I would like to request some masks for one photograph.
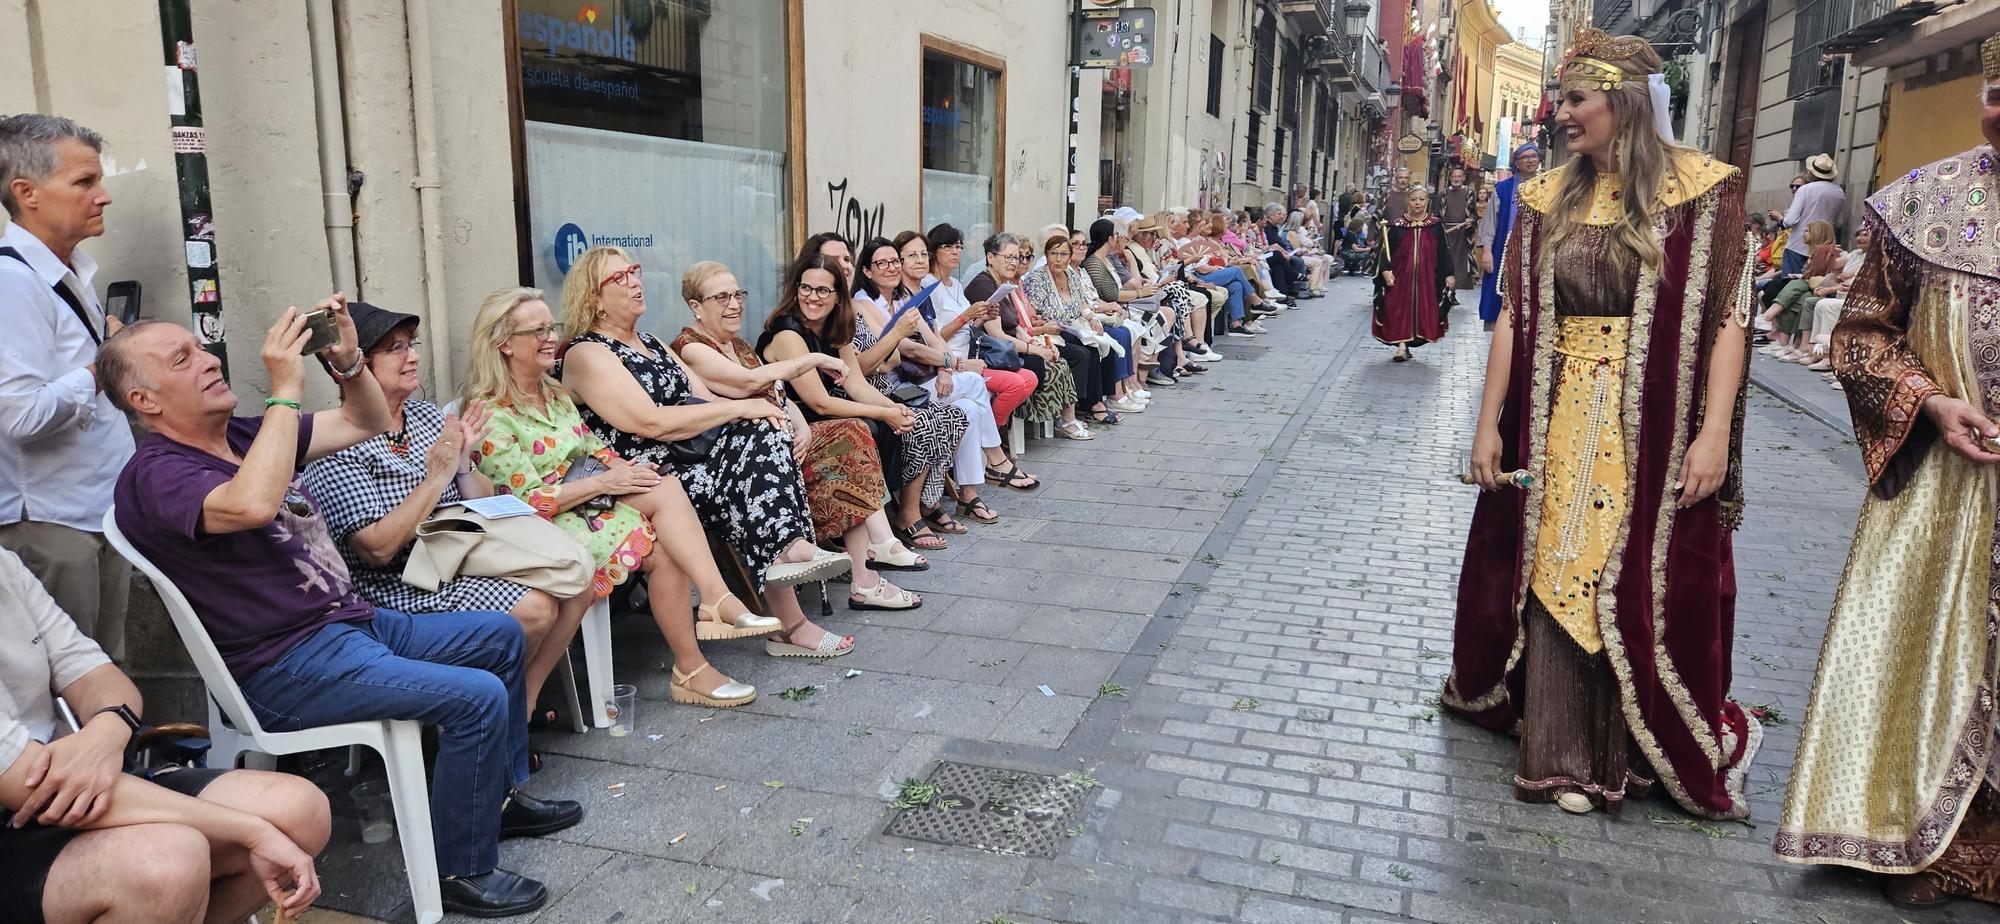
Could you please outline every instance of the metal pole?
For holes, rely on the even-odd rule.
[[[185,248],[185,259],[194,332],[203,347],[222,361],[222,373],[228,375],[219,278],[219,262],[216,252],[203,123],[196,67],[197,63],[188,0],[158,0],[165,65],[168,73],[168,102]]]
[[[1068,59],[1070,74],[1069,97],[1066,118],[1066,211],[1065,226],[1074,230],[1076,219],[1076,204],[1078,189],[1077,157],[1079,125],[1078,110],[1080,103],[1082,0],[1074,0],[1070,17],[1070,49]]]

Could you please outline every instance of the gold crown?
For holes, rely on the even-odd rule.
[[[2000,78],[2000,34],[1996,34],[1981,44],[1981,55],[1984,79],[1991,80]]]
[[[1564,88],[1584,88],[1610,91],[1626,86],[1644,84],[1644,76],[1631,73],[1614,62],[1631,59],[1650,46],[1644,39],[1631,35],[1611,36],[1596,27],[1585,27],[1578,32],[1565,60],[1560,79]]]

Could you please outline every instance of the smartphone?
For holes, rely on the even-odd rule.
[[[140,316],[141,288],[139,281],[126,280],[111,283],[107,290],[104,306],[106,317],[117,317],[124,324],[128,325],[136,321]]]
[[[314,355],[330,347],[338,345],[340,341],[340,333],[337,320],[331,310],[315,310],[307,312],[307,327],[312,335],[302,348],[302,355]]]

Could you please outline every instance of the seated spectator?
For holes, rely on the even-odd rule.
[[[946,469],[953,502],[964,502],[964,483],[957,478],[972,478],[973,484],[985,484],[980,464],[985,444],[1000,445],[1000,430],[990,421],[992,410],[984,381],[974,374],[959,379],[950,367],[951,361],[919,305],[902,311],[916,290],[906,287],[904,252],[916,255],[916,263],[928,273],[928,251],[916,237],[900,246],[883,237],[862,245],[862,262],[854,290],[854,330],[856,338],[885,329],[895,345],[885,348],[878,342],[862,352],[862,368],[878,378],[875,390],[893,390],[899,386],[919,388],[936,403],[955,408],[966,418],[966,428],[952,448],[952,466]],[[940,504],[924,507],[924,521],[947,537],[965,533],[967,528]],[[959,394],[962,387],[977,389],[973,394]],[[909,334],[895,335],[907,323]]]
[[[1308,295],[1316,297],[1324,295],[1324,288],[1330,275],[1332,259],[1325,254],[1320,245],[1320,236],[1316,226],[1309,226],[1302,211],[1295,209],[1288,214],[1282,234],[1298,260],[1305,268],[1305,285]]]
[[[915,231],[899,233],[896,243],[878,238],[863,247],[863,254],[874,258],[864,262],[857,287],[856,314],[873,329],[883,329],[897,313],[916,318],[912,332],[895,346],[893,361],[886,361],[889,385],[914,385],[926,390],[935,400],[959,408],[969,422],[954,451],[950,487],[959,514],[987,523],[997,522],[998,516],[979,496],[978,487],[984,484],[983,458],[1004,458],[999,448],[1002,441],[991,407],[991,397],[980,375],[955,368],[959,363],[936,333],[935,308],[927,301],[911,304],[928,272],[928,246]],[[926,512],[927,519],[938,532],[951,536],[968,530],[941,505]],[[882,258],[882,243],[894,248],[894,258]]]
[[[891,327],[891,339],[880,340],[857,321],[855,307],[863,300],[847,296],[850,291],[841,258],[826,251],[845,252],[845,240],[835,236],[821,241],[796,261],[755,349],[767,364],[794,361],[810,352],[839,358],[847,369],[838,379],[824,373],[795,377],[790,383],[808,420],[849,417],[867,422],[882,458],[888,486],[898,500],[892,528],[897,537],[913,548],[932,552],[947,545],[923,520],[925,508],[942,500],[945,472],[968,424],[962,409],[930,400],[915,408],[886,396],[893,347],[922,320],[912,310]],[[886,260],[894,248],[877,238],[879,245],[863,252]]]
[[[767,365],[740,335],[745,303],[714,296],[738,290],[737,278],[720,263],[704,260],[683,274],[682,294],[697,324],[684,329],[669,347],[687,368],[713,391],[728,398],[759,398],[779,404],[786,411],[799,457],[817,543],[841,542],[850,559],[853,589],[849,607],[862,610],[899,610],[920,607],[921,599],[881,579],[876,570],[926,570],[929,562],[897,542],[882,504],[887,494],[879,451],[866,423],[852,419],[824,419],[809,423],[797,402],[786,400],[785,382],[818,371],[838,380],[848,372],[840,358],[814,353]],[[771,638],[772,654],[801,654],[790,649],[841,651],[840,642],[801,616],[797,622],[788,622],[784,638]]]
[[[1088,277],[1073,261],[1072,247],[1067,235],[1052,235],[1042,244],[1047,264],[1029,274],[1022,286],[1038,319],[1057,324],[1064,341],[1091,350],[1082,368],[1071,367],[1079,384],[1078,414],[1099,425],[1114,426],[1122,420],[1121,412],[1140,406],[1122,395],[1124,384],[1117,376],[1115,360],[1124,346],[1097,315],[1102,303]]]
[[[1004,425],[1033,393],[1040,382],[1037,373],[1026,368],[1003,370],[990,367],[973,352],[973,335],[986,322],[997,318],[999,307],[984,301],[972,302],[967,287],[959,284],[956,278],[964,248],[962,232],[948,224],[939,224],[924,235],[931,252],[929,274],[916,282],[920,287],[937,281],[928,305],[938,334],[959,369],[981,375],[991,398],[991,413],[997,425]],[[987,482],[1027,492],[1039,488],[1039,482],[1020,468],[1019,461],[1007,452],[1004,440],[999,447],[983,449],[987,464],[983,475]],[[906,276],[910,265],[906,257]]]
[[[766,640],[767,652],[837,656],[851,648],[852,639],[823,640],[826,633],[806,619],[792,586],[847,572],[848,559],[815,546],[813,522],[786,414],[766,398],[722,399],[655,337],[637,329],[647,309],[640,271],[618,247],[599,247],[577,257],[564,284],[563,321],[571,336],[560,370],[561,382],[573,392],[590,432],[623,458],[650,464],[678,479],[706,532],[727,543],[748,566],[771,611],[784,623],[787,641]],[[732,284],[707,297],[709,302],[742,306],[748,294]],[[709,443],[693,455],[676,458],[673,443],[694,438]]]
[[[1806,368],[1821,373],[1836,390],[1844,390],[1832,373],[1829,350],[1831,333],[1846,305],[1846,299],[1872,242],[1872,230],[1864,225],[1855,235],[1853,248],[1844,255],[1841,269],[1834,275],[1823,278],[1814,292],[1819,298],[1812,307],[1810,328],[1807,334],[1813,360]]]
[[[1033,311],[1019,282],[1029,260],[1024,242],[1013,233],[1001,232],[984,241],[985,269],[966,284],[966,297],[988,302],[1003,284],[1014,284],[1007,296],[999,301],[995,313],[983,321],[983,333],[1011,344],[1023,361],[1023,369],[1036,375],[1039,384],[1019,412],[1030,423],[1061,421],[1056,431],[1068,437],[1081,425],[1074,416],[1077,396],[1076,382],[1062,353],[1064,346],[1055,334],[1055,325],[1040,325],[1049,328],[1037,334]],[[1085,349],[1078,346],[1080,363]]]
[[[482,405],[468,404],[463,417],[447,414],[433,403],[412,397],[419,388],[419,318],[358,302],[349,306],[368,368],[384,395],[391,421],[389,430],[310,464],[303,477],[361,595],[375,606],[411,614],[470,611],[506,611],[522,624],[525,640],[524,697],[532,709],[546,681],[560,661],[595,595],[586,593],[562,602],[542,591],[499,578],[461,575],[428,592],[401,579],[420,526],[444,505],[493,495],[494,484],[472,467],[471,456],[485,439],[489,414]],[[530,715],[530,729],[552,724],[554,715]],[[531,753],[531,767],[540,761]]]
[[[1372,212],[1364,206],[1349,218],[1344,234],[1342,258],[1344,272],[1348,275],[1373,275],[1372,259],[1377,247],[1375,225]]]
[[[152,780],[123,772],[124,756],[144,707],[138,690],[97,644],[85,637],[12,552],[0,551],[0,637],[37,643],[10,645],[0,657],[0,803],[11,823],[0,826],[0,905],[9,921],[153,921],[195,924],[208,920],[242,921],[269,899],[296,916],[314,901],[319,891],[313,859],[329,837],[328,801],[318,789],[299,777],[250,770],[184,769],[155,773]],[[58,695],[85,721],[80,729],[56,739]]]
[[[1252,263],[1260,262],[1246,256],[1245,251],[1227,243],[1232,237],[1241,243],[1230,228],[1228,213],[1216,213],[1205,218],[1204,222],[1190,226],[1188,239],[1177,249],[1177,255],[1187,269],[1205,284],[1221,287],[1227,294],[1225,336],[1252,337],[1265,331],[1261,324],[1249,318],[1250,309],[1263,307],[1264,301],[1255,278]]]
[[[1111,253],[1122,246],[1123,239],[1112,220],[1101,217],[1092,223],[1079,263],[1098,297],[1090,311],[1107,333],[1119,342],[1122,351],[1111,357],[1113,381],[1118,381],[1124,396],[1108,406],[1120,412],[1142,413],[1151,399],[1145,385],[1171,386],[1177,382],[1172,376],[1157,371],[1157,362],[1145,347],[1146,325],[1127,304],[1137,304],[1140,299],[1153,299],[1158,288],[1122,280],[1110,259]],[[1150,364],[1156,375],[1141,382],[1142,372]]]
[[[1289,303],[1299,300],[1300,280],[1304,273],[1304,266],[1295,253],[1284,232],[1285,209],[1277,203],[1271,203],[1263,209],[1263,222],[1260,228],[1266,252],[1272,255],[1267,262],[1272,278],[1272,284]]]
[[[1801,271],[1788,277],[1777,296],[1763,314],[1763,319],[1772,323],[1772,344],[1759,350],[1786,362],[1811,362],[1809,345],[1804,343],[1798,331],[1802,326],[1809,331],[1811,318],[1810,307],[1801,303],[1811,296],[1817,279],[1838,271],[1845,257],[1834,239],[1834,228],[1830,221],[1817,220],[1808,224],[1804,231],[1809,256]]]
[[[1180,346],[1189,364],[1220,361],[1224,357],[1212,349],[1209,342],[1209,327],[1213,305],[1208,289],[1185,271],[1167,236],[1169,212],[1137,218],[1127,230],[1131,240],[1130,250],[1148,263],[1162,289],[1163,303],[1176,307],[1182,339]],[[1206,370],[1188,369],[1198,374]]]
[[[300,468],[388,429],[390,416],[378,383],[367,371],[342,297],[321,304],[338,319],[340,342],[321,354],[342,395],[339,412],[302,415],[304,347],[312,337],[305,314],[288,308],[266,335],[261,354],[273,388],[262,418],[231,416],[239,401],[221,374],[221,363],[186,330],[161,321],[138,321],[105,341],[97,364],[107,395],[151,430],[114,486],[114,507],[120,529],[186,596],[262,726],[277,733],[355,721],[414,720],[438,727],[438,749],[430,802],[443,900],[446,908],[486,917],[526,913],[547,902],[543,884],[498,867],[500,838],[556,832],[582,819],[580,804],[539,800],[517,789],[529,776],[522,629],[502,612],[435,613],[419,617],[375,607],[356,594],[309,491],[296,482]]]
[[[508,288],[487,295],[473,323],[463,398],[492,408],[489,431],[473,458],[479,471],[567,532],[590,552],[596,565],[592,592],[604,597],[636,571],[645,573],[650,610],[672,653],[670,696],[676,702],[717,707],[741,706],[755,699],[757,689],[711,670],[697,642],[767,636],[781,629],[780,619],[753,614],[727,587],[710,552],[701,523],[680,480],[649,463],[626,460],[590,431],[565,388],[552,376],[561,333],[538,289]],[[690,580],[702,602],[694,615],[687,612]]]

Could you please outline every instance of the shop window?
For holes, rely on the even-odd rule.
[[[679,295],[679,276],[692,263],[713,259],[727,264],[751,296],[742,325],[754,333],[775,304],[782,263],[788,255],[788,131],[787,0],[621,0],[581,3],[576,0],[516,0],[529,217],[535,283],[556,299],[574,258],[592,245],[616,244],[643,265],[649,308],[640,326],[668,340],[693,319]]]
[[[1001,205],[999,160],[1002,140],[1000,115],[1004,92],[1004,76],[997,60],[990,66],[972,61],[931,44],[936,40],[927,39],[923,55],[921,130],[922,148],[921,229],[949,222],[963,233],[969,257],[978,255],[980,243],[997,230]]]

